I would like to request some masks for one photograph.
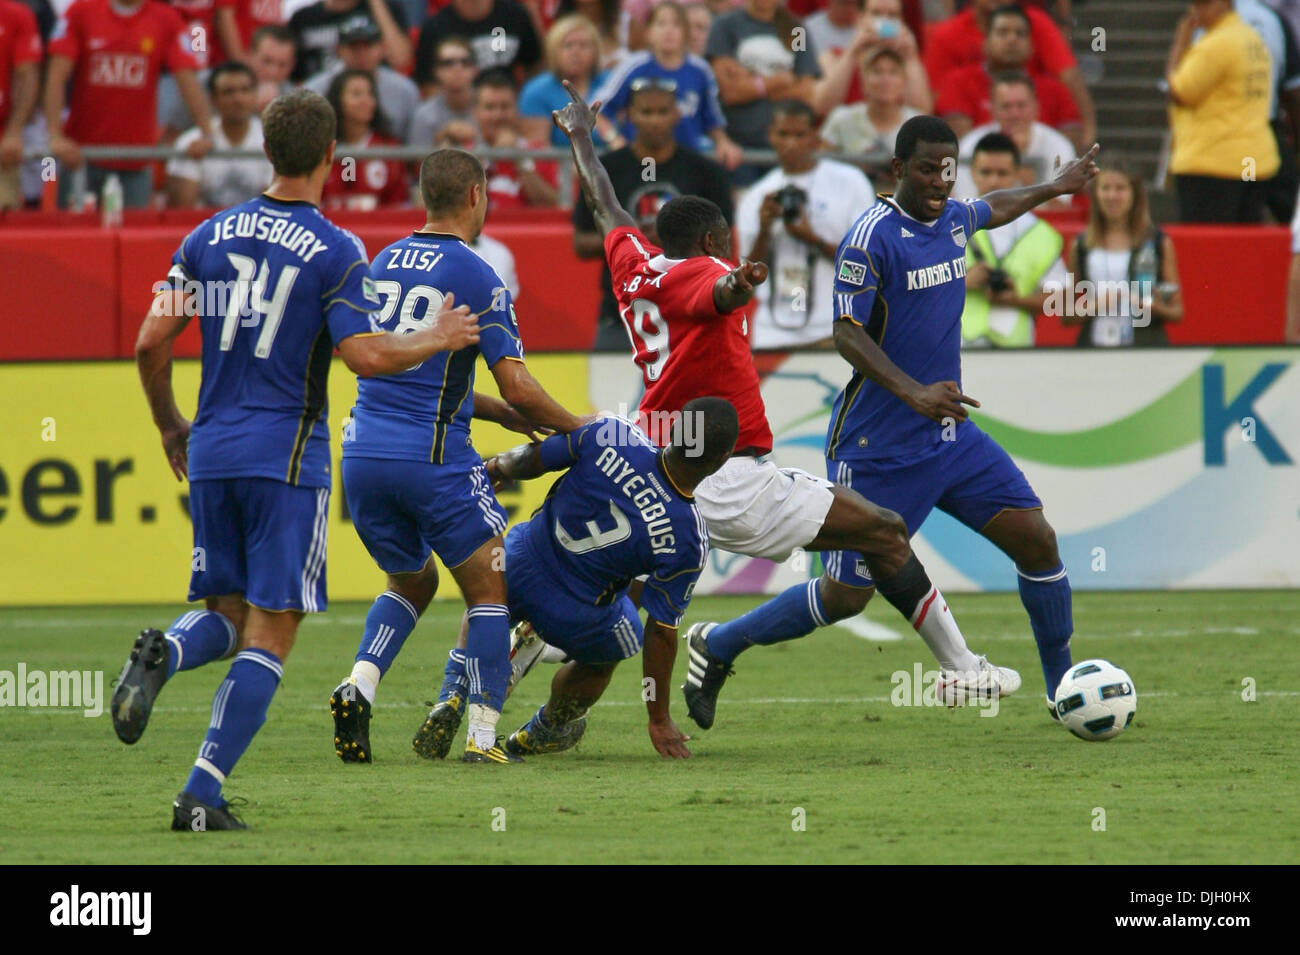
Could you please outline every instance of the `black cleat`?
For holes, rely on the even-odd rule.
[[[201,802],[187,792],[181,792],[173,802],[173,815],[171,827],[173,831],[248,830],[249,826],[233,814],[233,802],[228,802],[222,807],[214,807]]]
[[[465,698],[454,694],[449,699],[434,706],[412,740],[412,747],[417,754],[426,759],[444,759],[449,752],[460,727],[465,706]]]
[[[331,713],[334,718],[334,742],[336,755],[346,763],[352,762],[371,763],[372,757],[369,735],[372,707],[358,688],[354,679],[350,677],[336,688],[329,700]]]
[[[1047,707],[1050,717],[1055,721],[1059,723],[1060,719],[1057,709],[1053,700],[1049,698],[1047,700]]]
[[[701,729],[708,729],[714,724],[716,699],[725,681],[734,671],[730,664],[714,657],[709,653],[706,640],[708,633],[717,623],[699,623],[691,626],[686,635],[689,653],[686,683],[682,686],[689,714]]]
[[[134,744],[142,736],[158,693],[167,679],[169,648],[162,632],[153,628],[143,630],[136,639],[128,660],[119,677],[110,705],[110,711],[115,733],[125,744]]]

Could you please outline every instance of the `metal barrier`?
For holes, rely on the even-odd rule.
[[[78,209],[83,207],[87,189],[86,162],[105,161],[148,161],[184,158],[185,153],[170,146],[82,146],[80,150],[84,163],[73,172],[73,184],[71,188],[71,206]],[[571,151],[549,146],[540,149],[484,148],[473,151],[483,161],[526,159],[557,162],[559,171],[559,188],[561,207],[569,210],[573,205],[575,173]],[[422,161],[432,151],[418,145],[372,147],[336,151],[336,158],[351,157],[358,159],[393,159],[411,162]],[[865,168],[887,165],[891,157],[888,151],[856,154],[825,152],[816,155]],[[244,159],[262,159],[265,155],[261,150],[239,149],[213,149],[203,158]],[[777,163],[777,154],[771,150],[746,150],[742,152],[743,163],[770,166]],[[47,151],[31,151],[24,154],[24,160],[44,160],[50,157]]]

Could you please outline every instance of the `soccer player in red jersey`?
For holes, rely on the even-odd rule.
[[[753,262],[731,267],[730,229],[715,204],[692,195],[674,198],[660,210],[655,227],[664,247],[653,246],[619,205],[610,180],[597,159],[591,137],[596,114],[566,82],[572,102],[553,114],[556,125],[569,137],[583,191],[603,240],[620,312],[631,334],[646,388],[639,410],[649,435],[662,447],[674,417],[689,400],[711,394],[728,399],[736,408],[741,422],[734,455],[722,468],[695,487],[695,500],[713,547],[782,562],[796,549],[859,552],[876,587],[850,587],[826,575],[793,587],[744,616],[724,624],[696,624],[688,630],[689,663],[685,694],[690,715],[705,730],[713,724],[716,699],[736,655],[749,646],[789,640],[861,612],[876,588],[909,620],[938,659],[943,671],[940,685],[948,702],[1005,695],[1020,687],[1020,676],[971,653],[941,595],[912,551],[902,519],[850,490],[796,468],[781,468],[769,459],[773,441],[749,347],[744,307],[767,276],[765,264]]]
[[[36,102],[40,84],[39,66],[42,56],[42,47],[35,16],[23,3],[0,0],[0,209],[19,207],[23,203],[18,169],[23,151],[23,130]]]
[[[198,62],[180,13],[165,4],[151,0],[82,0],[69,8],[50,41],[44,106],[52,153],[63,165],[78,168],[82,162],[80,145],[153,145],[158,141],[157,92],[163,66],[172,71],[184,102],[200,131],[212,128],[208,100],[195,77]],[[88,187],[97,195],[111,172],[117,172],[123,186],[126,207],[147,206],[152,194],[152,170],[144,161],[114,160],[88,164]],[[213,148],[211,138],[204,134],[191,147],[188,154],[197,160]],[[60,173],[60,202],[67,204],[71,176]],[[72,82],[68,99],[69,113],[65,126],[62,115],[69,78]]]

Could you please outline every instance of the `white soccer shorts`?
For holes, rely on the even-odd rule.
[[[833,501],[832,483],[799,468],[780,468],[768,458],[738,456],[730,459],[720,469],[697,486],[695,492],[696,505],[707,526],[711,546],[730,552],[782,562],[797,548],[805,548],[820,532]]]

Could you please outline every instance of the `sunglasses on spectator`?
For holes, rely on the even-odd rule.
[[[474,65],[472,59],[468,57],[449,57],[447,58],[441,58],[437,60],[436,65],[439,68],[447,68],[456,66],[471,67]]]
[[[641,77],[632,81],[629,87],[631,92],[638,92],[646,90],[654,90],[672,93],[677,92],[677,84],[675,80],[669,78],[651,77]]]

